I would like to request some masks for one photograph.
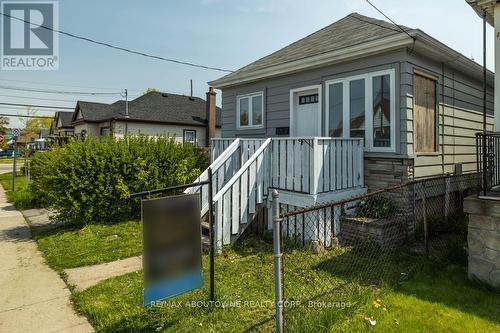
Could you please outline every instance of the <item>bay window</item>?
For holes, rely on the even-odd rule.
[[[354,138],[364,138],[366,151],[395,151],[395,78],[394,69],[383,71],[369,73],[326,82],[326,104],[328,108],[326,112],[326,131],[331,137]]]
[[[251,94],[239,96],[237,98],[237,122],[238,128],[259,128],[263,127],[263,114],[264,110],[263,103],[263,93],[261,92]]]

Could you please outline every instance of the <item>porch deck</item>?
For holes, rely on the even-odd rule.
[[[212,172],[213,188],[213,200],[216,224],[215,229],[218,247],[232,242],[239,237],[261,209],[269,208],[269,189],[277,189],[280,193],[280,203],[293,207],[305,207],[326,201],[337,200],[365,192],[363,170],[363,139],[344,139],[313,137],[301,137],[303,138],[233,139],[213,139],[211,147],[212,162],[209,168]],[[200,193],[202,200],[202,216],[208,212],[208,194],[206,186],[189,189],[189,193]],[[208,169],[197,179],[203,181],[208,179]]]

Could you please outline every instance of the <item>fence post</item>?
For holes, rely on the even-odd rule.
[[[444,205],[445,215],[446,219],[448,219],[450,212],[450,177],[452,177],[448,174],[445,179],[445,196],[444,201],[445,199]]]
[[[280,245],[280,224],[281,220],[279,216],[279,195],[277,190],[272,190],[272,207],[273,229],[274,269],[275,292],[276,330],[277,333],[283,333],[283,322],[282,295],[281,272],[281,257],[282,255]]]
[[[210,232],[209,231],[210,239],[210,301],[213,303],[215,300],[215,275],[214,271],[215,239],[214,225],[213,204],[213,183],[212,169],[208,167],[207,174],[209,183],[208,184],[208,203],[209,205],[208,220]]]
[[[428,257],[429,254],[428,233],[427,217],[426,210],[426,196],[424,183],[421,183],[422,195],[422,202],[423,218],[424,238],[424,240],[425,252]]]

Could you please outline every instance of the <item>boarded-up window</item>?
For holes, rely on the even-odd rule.
[[[415,74],[414,101],[415,152],[435,152],[437,147],[436,142],[437,130],[436,121],[436,81],[420,75]]]

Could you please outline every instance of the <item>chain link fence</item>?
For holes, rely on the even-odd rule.
[[[283,318],[285,331],[292,332],[332,328],[357,311],[358,305],[381,299],[384,288],[399,283],[420,267],[424,261],[432,261],[443,267],[450,264],[466,265],[467,219],[463,212],[463,198],[478,191],[478,174],[448,175],[415,181],[340,201],[306,208],[301,208],[280,204],[281,221]]]

